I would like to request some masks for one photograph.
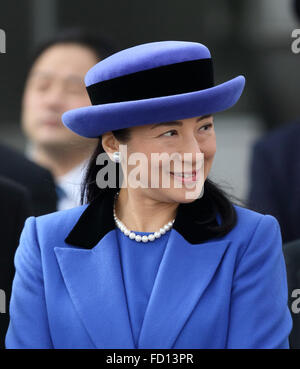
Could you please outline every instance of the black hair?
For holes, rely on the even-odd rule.
[[[217,237],[220,237],[226,234],[233,229],[236,223],[237,219],[235,208],[234,209],[232,198],[241,201],[233,196],[227,195],[224,190],[223,190],[209,179],[207,178],[204,184],[204,193],[202,198],[205,203],[209,203],[221,217],[221,224],[216,227],[208,229]],[[81,204],[90,203],[104,191],[107,190],[99,187],[96,182],[96,177],[99,170],[107,165],[107,163],[99,165],[96,163],[98,155],[105,153],[105,151],[102,145],[102,137],[100,135],[98,144],[92,155],[88,164],[84,180],[83,179],[81,190]],[[113,130],[112,132],[116,139],[121,143],[126,144],[130,137],[130,128],[123,128],[125,129]],[[116,172],[116,192],[121,188],[118,184],[122,184],[122,170],[120,170],[120,163],[114,163]],[[111,160],[107,154],[107,161]]]
[[[117,51],[115,47],[111,41],[105,37],[97,34],[86,29],[82,28],[67,28],[63,29],[51,37],[39,43],[31,53],[29,60],[28,67],[29,71],[33,65],[40,55],[45,51],[52,46],[59,44],[77,44],[89,48],[95,55],[97,62],[109,56]]]

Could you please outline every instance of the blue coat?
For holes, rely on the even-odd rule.
[[[63,348],[146,349],[251,348],[287,348],[292,322],[287,303],[286,269],[283,257],[279,225],[274,217],[261,214],[236,206],[237,224],[228,234],[218,238],[210,237],[203,227],[195,222],[194,204],[180,204],[174,225],[170,232],[166,248],[149,301],[142,325],[137,348],[134,344],[126,300],[112,208],[112,196],[101,196],[90,204],[38,217],[31,217],[27,219],[15,257],[16,270],[10,307],[10,323],[6,338],[6,348]]]

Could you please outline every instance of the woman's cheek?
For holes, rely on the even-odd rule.
[[[213,160],[214,160],[215,152],[214,150],[205,154],[204,152],[204,171],[205,177],[207,177],[212,166]]]

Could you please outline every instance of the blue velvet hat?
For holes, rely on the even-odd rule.
[[[92,105],[71,110],[64,113],[62,119],[64,125],[77,134],[86,137],[97,137],[108,131],[147,124],[177,120],[210,114],[228,109],[237,102],[244,88],[245,79],[242,75],[218,85],[214,84],[212,59],[209,49],[202,44],[194,42],[174,41],[162,41],[143,44],[120,51],[99,62],[88,71],[85,77],[85,83]]]

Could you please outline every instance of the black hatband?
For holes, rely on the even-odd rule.
[[[87,91],[89,95],[92,104],[95,105],[154,98],[159,97],[192,92],[209,88],[214,86],[213,69],[212,60],[208,58],[177,63],[145,70],[103,81],[93,84],[87,87]]]

